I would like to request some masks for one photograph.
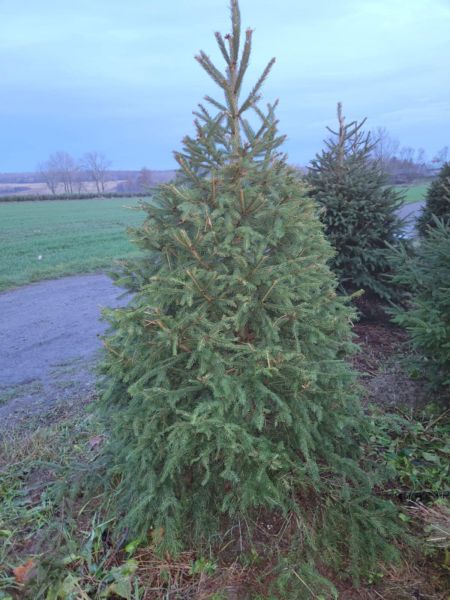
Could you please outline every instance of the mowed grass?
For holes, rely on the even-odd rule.
[[[138,253],[137,248],[128,240],[127,227],[141,224],[145,214],[137,209],[140,200],[131,198],[115,198],[111,199],[73,200],[0,203],[0,290],[6,289],[44,279],[54,278],[66,275],[91,272],[112,267],[115,259],[129,257]]]
[[[399,190],[403,192],[405,196],[405,200],[404,204],[409,204],[417,202],[424,200],[429,186],[429,182],[424,183],[415,184],[407,185],[400,185],[396,186]]]

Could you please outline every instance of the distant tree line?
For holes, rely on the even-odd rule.
[[[104,154],[97,152],[89,152],[84,155],[81,160],[76,160],[68,153],[64,151],[59,151],[51,154],[45,162],[39,164],[38,171],[42,179],[46,184],[51,194],[55,195],[63,193],[65,195],[80,194],[85,190],[87,182],[93,182],[96,192],[100,194],[106,191],[107,174],[111,164]]]
[[[119,171],[111,170],[111,161],[102,153],[95,151],[88,152],[78,160],[65,151],[58,151],[51,154],[48,159],[38,165],[36,178],[29,174],[15,174],[13,183],[27,183],[38,180],[46,184],[51,195],[62,195],[66,196],[90,194],[94,193],[100,195],[110,192],[122,194],[144,194],[153,187],[175,177],[175,171],[159,172],[144,167],[139,171]],[[401,146],[399,140],[391,136],[385,127],[379,127],[370,132],[373,144],[372,157],[379,162],[390,183],[398,184],[407,183],[421,179],[434,177],[449,157],[449,146],[444,146],[429,160],[423,147],[416,149],[409,146]],[[120,181],[113,188],[107,184],[112,181]],[[306,174],[308,168],[298,167],[299,171]],[[14,194],[22,190],[11,189],[10,193]],[[0,182],[5,178],[0,175]],[[12,181],[10,176],[7,181]]]
[[[391,136],[385,127],[379,127],[371,132],[371,136],[374,143],[373,152],[372,150],[373,157],[379,161],[383,170],[387,175],[391,183],[407,183],[416,180],[434,176],[448,159],[449,153],[449,147],[445,146],[439,150],[431,160],[427,158],[425,150],[422,148],[415,149],[408,146],[401,146],[399,141]]]
[[[129,175],[125,181],[118,184],[116,190],[121,193],[140,193],[144,192],[150,188],[155,186],[158,182],[155,180],[151,171],[144,166],[137,174]]]
[[[153,172],[144,166],[139,172],[127,171],[123,172],[111,171],[111,162],[104,154],[94,151],[86,153],[81,159],[77,160],[65,151],[59,151],[51,154],[48,159],[38,165],[37,174],[40,181],[45,182],[51,195],[56,196],[62,195],[66,196],[83,195],[87,193],[94,193],[100,195],[113,191],[120,194],[144,194],[153,187],[171,175],[169,171],[164,178],[160,172]],[[124,178],[112,189],[107,182],[116,181]]]

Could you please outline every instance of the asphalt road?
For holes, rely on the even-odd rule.
[[[119,298],[123,293],[107,276],[98,274],[69,277],[37,283],[0,294],[0,431],[18,420],[23,420],[36,413],[43,413],[62,401],[70,402],[93,393],[95,384],[95,374],[93,370],[101,344],[100,335],[105,331],[106,325],[101,318],[102,307],[115,307],[127,302],[126,297]]]
[[[413,235],[415,227],[415,220],[419,215],[421,208],[423,204],[423,200],[415,203],[408,204],[401,207],[398,212],[399,216],[406,220],[406,231],[408,236]]]

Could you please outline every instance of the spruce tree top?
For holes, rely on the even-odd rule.
[[[185,136],[183,152],[175,152],[175,157],[188,181],[194,186],[206,186],[208,179],[214,177],[215,173],[228,165],[240,166],[233,174],[237,178],[246,174],[246,167],[256,167],[261,170],[271,167],[275,160],[283,158],[275,150],[284,142],[285,136],[277,135],[277,122],[273,114],[278,102],[268,106],[265,114],[259,107],[262,87],[275,62],[274,57],[269,62],[259,78],[243,100],[241,100],[242,89],[251,54],[253,30],[247,29],[242,40],[240,12],[237,0],[231,0],[232,32],[224,37],[218,32],[214,33],[226,66],[223,73],[202,50],[195,58],[198,62],[220,88],[224,96],[219,100],[208,96],[204,97],[209,109],[202,103],[194,114],[196,118],[194,122],[196,131],[196,137]],[[259,122],[254,129],[252,123],[251,112]],[[210,113],[210,109],[214,110],[214,117]]]

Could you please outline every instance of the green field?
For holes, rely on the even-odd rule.
[[[0,290],[44,279],[55,278],[64,275],[91,272],[112,267],[114,259],[126,257],[136,253],[136,249],[127,239],[126,228],[141,223],[145,214],[126,207],[137,207],[139,200],[131,198],[115,198],[113,199],[73,200],[0,203]]]
[[[427,190],[429,186],[429,182],[424,183],[407,185],[400,185],[396,186],[399,190],[404,192],[405,196],[405,204],[409,204],[423,200],[425,198]]]
[[[139,199],[130,198],[72,200],[0,203],[0,290],[6,289],[32,282],[72,274],[93,272],[111,267],[115,259],[129,256],[137,252],[134,246],[129,242],[126,232],[127,226],[140,224],[143,219],[143,213],[129,208],[138,206]],[[424,198],[428,183],[397,187],[405,191],[406,203],[415,202]]]

